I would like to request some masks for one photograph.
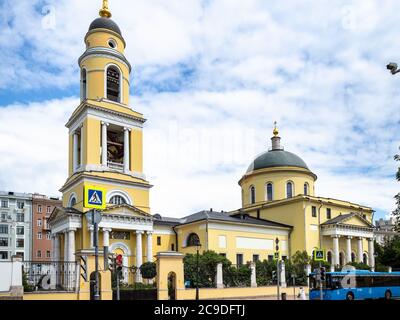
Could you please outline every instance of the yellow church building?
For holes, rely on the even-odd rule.
[[[324,248],[332,265],[343,265],[350,261],[363,261],[374,267],[372,208],[345,201],[316,196],[315,185],[317,177],[300,157],[282,149],[278,129],[274,129],[271,149],[258,156],[251,164],[239,182],[242,192],[242,205],[240,209],[230,212],[201,211],[179,219],[150,214],[149,193],[152,186],[143,172],[143,127],[146,120],[142,114],[132,109],[129,104],[131,66],[124,54],[126,43],[119,26],[112,20],[107,1],[103,1],[100,17],[92,22],[84,39],[86,50],[79,59],[81,74],[81,101],[66,124],[69,131],[69,167],[68,178],[60,190],[63,194],[63,206],[55,209],[49,219],[53,240],[53,259],[59,261],[75,261],[78,252],[93,252],[93,228],[87,222],[84,214],[89,210],[85,193],[87,186],[104,190],[106,203],[99,226],[99,245],[108,247],[110,252],[123,255],[123,265],[140,267],[145,261],[153,261],[157,252],[174,251],[185,253],[194,253],[196,249],[193,245],[199,239],[202,250],[213,250],[225,256],[236,265],[257,260],[272,259],[275,251],[275,238],[279,239],[280,255],[282,259],[288,259],[297,251],[305,250],[311,255],[316,248]],[[131,281],[142,282],[140,272]]]

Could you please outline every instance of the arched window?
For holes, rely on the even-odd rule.
[[[250,203],[253,204],[256,202],[256,195],[255,188],[256,187],[252,186],[250,188]]]
[[[266,198],[267,201],[272,201],[273,199],[273,187],[272,183],[268,183],[266,187],[266,191],[267,197],[266,196],[267,200]]]
[[[81,100],[83,101],[87,99],[87,73],[86,69],[82,69],[81,74]]]
[[[363,262],[364,264],[368,264],[368,256],[365,252],[363,255]]]
[[[126,201],[122,196],[118,195],[114,195],[116,196],[111,197],[110,202],[110,204],[119,205],[126,204]]]
[[[291,182],[287,182],[286,187],[286,192],[287,198],[292,198],[293,196],[293,183]]]
[[[308,183],[304,183],[304,195],[308,195],[309,193],[309,187]]]
[[[356,255],[353,251],[351,254],[351,262],[356,262]]]
[[[74,192],[70,197],[68,203],[68,207],[72,208],[72,207],[76,205],[77,201],[76,199],[76,195]]]
[[[120,72],[117,67],[113,66],[111,66],[107,68],[107,99],[112,101],[119,102],[120,102],[121,94],[120,86],[121,82],[121,76]]]
[[[189,234],[189,235],[187,239],[187,247],[200,246],[200,241],[199,237],[196,233],[193,233]]]

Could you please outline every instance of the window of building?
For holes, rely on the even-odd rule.
[[[200,241],[199,237],[196,233],[192,233],[188,235],[186,246],[189,247],[193,247],[198,246],[200,245]]]
[[[24,259],[24,253],[22,252],[16,252],[16,256],[17,256],[23,259],[22,260]]]
[[[161,246],[161,236],[157,236],[157,245],[160,246]]]
[[[258,254],[254,254],[253,257],[253,262],[255,263],[259,261],[259,255]]]
[[[24,201],[17,201],[17,208],[19,209],[23,209],[25,204]]]
[[[0,234],[8,234],[8,225],[0,225]]]
[[[24,213],[17,213],[16,218],[18,223],[19,222],[24,222],[24,216],[25,218]]]
[[[121,76],[119,70],[114,66],[110,66],[107,70],[107,99],[116,102],[120,102],[120,88]]]
[[[0,247],[8,247],[9,243],[9,239],[7,238],[0,238]]]
[[[305,183],[304,186],[304,195],[308,195],[309,193],[309,187],[308,183]]]
[[[225,258],[226,258],[226,253],[219,253],[219,255]]]
[[[272,183],[268,183],[267,186],[267,201],[272,201],[273,199],[273,187]]]
[[[46,211],[47,213],[51,213],[51,206],[47,206],[47,210]]]
[[[51,234],[52,233],[48,232],[46,234],[46,239],[49,240],[51,239]]]
[[[256,202],[256,191],[254,186],[251,186],[250,189],[250,203],[253,204]]]
[[[38,213],[42,213],[42,206],[41,205],[37,205],[37,211]]]
[[[117,48],[117,42],[113,39],[109,39],[108,44],[110,47],[114,49]]]
[[[274,260],[274,256],[272,255],[268,255],[268,261],[270,262]]]
[[[236,264],[239,266],[243,265],[243,254],[237,254],[236,257]]]
[[[42,220],[40,219],[37,220],[37,225],[38,227],[42,226]]]
[[[175,251],[175,244],[171,244],[171,251]]]
[[[24,235],[24,227],[22,226],[17,226],[16,233],[18,235]]]
[[[41,250],[38,250],[37,253],[36,257],[37,255],[37,258],[41,258],[42,257]]]
[[[121,196],[120,195],[117,195],[113,196],[110,200],[110,204],[119,205],[126,204],[126,203],[125,199]]]
[[[114,169],[119,170],[123,169],[124,153],[124,144],[125,146],[124,131],[119,127],[110,128],[107,131],[107,156],[108,166]]]
[[[2,199],[1,202],[1,208],[7,208],[9,207],[9,203],[7,199]]]
[[[0,260],[7,260],[8,258],[8,252],[6,251],[0,251]]]
[[[287,182],[286,187],[286,192],[287,198],[292,198],[293,196],[293,183],[291,182]]]
[[[7,222],[7,213],[1,213],[1,222]]]
[[[23,248],[24,246],[24,239],[16,239],[16,247],[19,248]]]
[[[317,208],[314,206],[312,206],[312,217],[317,217]]]
[[[37,235],[37,239],[41,240],[42,238],[42,232],[38,232]]]
[[[48,249],[46,252],[46,256],[47,258],[51,258],[51,253]]]
[[[74,197],[73,196],[70,200],[69,207],[74,207],[72,206],[76,205],[76,198]]]
[[[82,69],[81,74],[81,99],[82,101],[87,99],[87,73],[86,69]]]
[[[326,210],[327,219],[331,219],[331,210],[332,209],[328,208]]]

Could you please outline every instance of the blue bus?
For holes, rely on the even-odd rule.
[[[362,270],[349,270],[351,271],[331,272],[327,272],[324,281],[322,281],[322,288],[323,300],[352,300],[375,299],[385,298],[383,299],[400,298],[400,272],[394,272],[390,273],[386,272],[374,272]],[[309,277],[310,281],[310,300],[320,300],[320,291],[319,282],[316,278],[316,273],[311,273]]]

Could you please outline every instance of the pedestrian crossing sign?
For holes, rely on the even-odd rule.
[[[84,207],[86,208],[101,209],[105,209],[106,207],[106,191],[104,188],[92,186],[85,186],[84,189]]]
[[[317,249],[315,250],[314,251],[314,260],[317,261],[324,261],[326,260],[325,251],[326,250],[321,249]]]

